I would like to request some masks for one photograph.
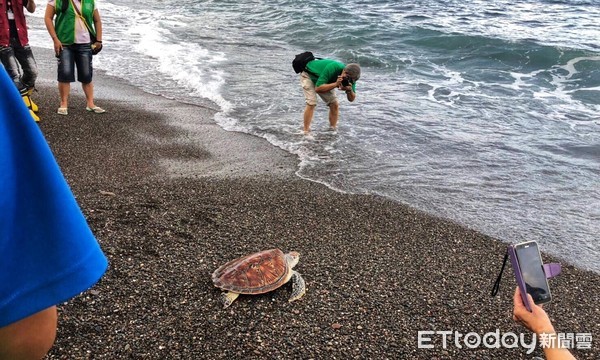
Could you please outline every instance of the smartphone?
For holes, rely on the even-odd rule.
[[[547,279],[538,245],[536,241],[530,241],[514,245],[514,252],[518,267],[514,270],[519,272],[522,280],[521,287],[524,287],[527,293],[531,295],[535,304],[543,304],[551,301],[551,295]],[[519,282],[519,276],[517,275],[517,282]]]

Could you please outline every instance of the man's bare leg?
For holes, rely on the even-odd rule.
[[[339,113],[339,104],[338,102],[334,102],[329,105],[329,118],[330,126],[332,130],[337,130],[337,126]]]
[[[304,115],[304,133],[307,134],[310,132],[310,126],[314,115],[315,105],[309,105],[307,104],[305,108]]]

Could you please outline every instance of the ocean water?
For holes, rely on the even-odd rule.
[[[224,129],[257,135],[301,158],[297,175],[343,192],[379,194],[455,221],[507,242],[538,240],[542,249],[582,268],[600,272],[600,48],[600,0],[477,0],[465,1],[417,0],[307,1],[275,0],[269,1],[98,0],[105,31],[103,52],[94,59],[94,65],[149,92],[191,103],[210,104],[218,111],[216,120]],[[321,102],[316,111],[311,139],[300,134],[304,102],[298,78],[290,66],[293,55],[309,49],[318,56],[362,64],[363,74],[357,85],[357,101],[349,104],[341,95],[339,132],[328,132],[327,109]],[[52,47],[44,26],[29,29],[32,45]],[[42,2],[33,17],[42,18],[45,6]]]

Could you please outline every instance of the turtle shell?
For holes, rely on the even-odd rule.
[[[248,255],[231,261],[218,268],[212,275],[212,279],[215,286],[225,290],[243,294],[262,294],[273,290],[281,286],[287,282],[291,270],[286,261],[284,253],[278,249],[271,249]]]

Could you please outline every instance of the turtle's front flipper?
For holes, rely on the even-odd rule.
[[[239,293],[229,292],[223,292],[221,295],[221,300],[223,304],[224,308],[226,308],[232,304],[237,298],[239,295]]]
[[[304,295],[306,291],[306,287],[305,282],[300,273],[294,271],[293,270],[291,279],[292,281],[292,294],[289,300],[287,301],[291,302],[299,299]]]

